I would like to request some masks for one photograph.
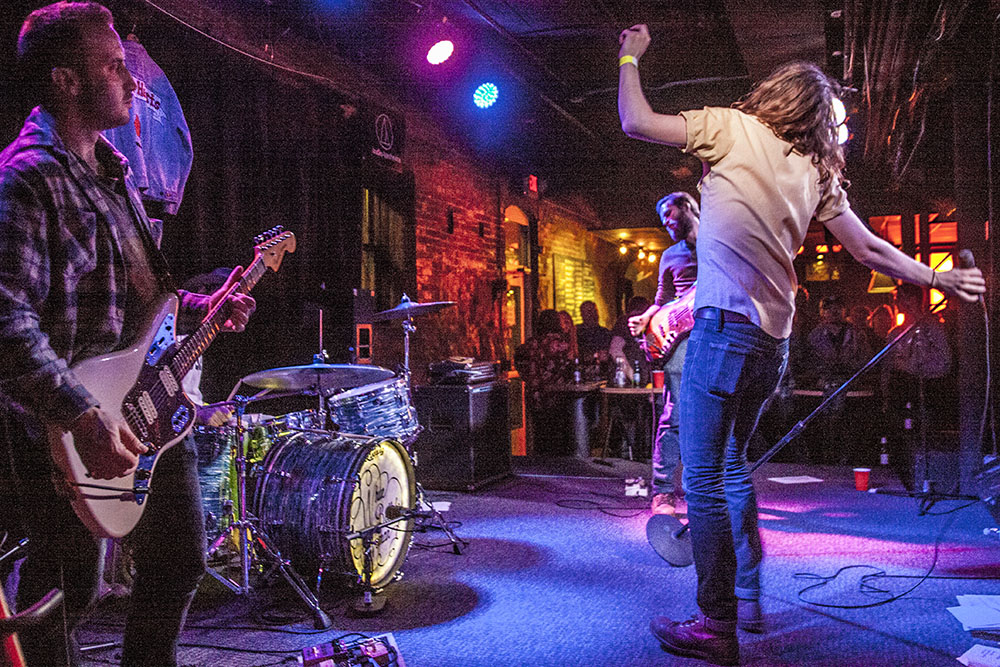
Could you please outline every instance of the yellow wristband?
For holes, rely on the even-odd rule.
[[[638,69],[638,61],[636,57],[631,55],[624,55],[619,58],[619,67],[629,63],[633,65]]]

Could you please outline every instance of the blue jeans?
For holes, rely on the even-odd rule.
[[[764,405],[777,385],[787,360],[787,339],[775,339],[753,324],[725,322],[720,318],[709,320],[698,317],[695,321],[687,350],[679,405],[681,452],[685,467],[683,477],[698,585],[697,602],[702,612],[711,619],[735,622],[737,615],[736,597],[757,598],[761,552],[756,499],[746,458],[747,447]],[[737,562],[741,563],[737,581]]]

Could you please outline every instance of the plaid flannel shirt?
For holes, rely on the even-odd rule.
[[[66,148],[56,132],[54,118],[39,106],[29,115],[17,139],[0,154],[0,366],[0,398],[36,418],[66,426],[87,409],[98,404],[69,368],[76,361],[110,352],[128,343],[122,337],[128,282],[114,217],[109,210],[106,193],[98,184],[96,175]],[[110,156],[120,164],[133,214],[158,244],[161,231],[146,216],[124,158],[102,137],[97,147],[99,155]],[[203,311],[205,304],[181,292],[182,307]]]

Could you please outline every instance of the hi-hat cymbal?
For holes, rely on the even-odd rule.
[[[373,317],[374,321],[382,321],[402,319],[407,319],[419,315],[424,315],[433,313],[447,307],[455,305],[454,301],[446,301],[419,303],[411,301],[408,296],[404,295],[399,305],[387,310],[376,313]]]
[[[297,391],[317,393],[325,393],[336,390],[352,388],[381,381],[393,377],[394,373],[387,369],[375,366],[343,364],[325,364],[315,363],[308,365],[272,368],[254,373],[242,378],[242,382],[258,388],[285,391]]]

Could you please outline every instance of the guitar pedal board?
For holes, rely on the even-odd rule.
[[[342,639],[307,648],[302,650],[301,663],[303,667],[406,667],[391,632],[367,638],[346,640]]]

